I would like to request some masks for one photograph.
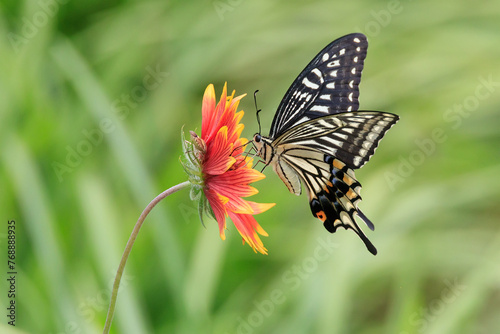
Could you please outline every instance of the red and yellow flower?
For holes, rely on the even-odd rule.
[[[244,150],[249,140],[240,137],[244,125],[240,123],[244,113],[243,111],[236,112],[240,101],[245,95],[234,97],[234,92],[228,97],[226,84],[217,104],[214,87],[211,83],[205,90],[202,107],[202,122],[201,137],[190,131],[192,142],[183,140],[184,150],[187,160],[184,165],[192,185],[192,199],[199,199],[200,217],[207,212],[213,216],[218,222],[221,238],[225,240],[226,216],[231,219],[245,242],[249,244],[255,252],[267,254],[267,250],[260,239],[259,234],[264,236],[268,235],[255,219],[253,215],[263,212],[275,205],[274,203],[265,204],[249,201],[243,198],[257,194],[258,190],[249,184],[265,178],[264,174],[252,168],[252,158],[244,156]]]

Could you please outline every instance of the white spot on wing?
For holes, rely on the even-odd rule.
[[[294,124],[296,125],[310,120],[310,118],[306,116],[303,117],[297,122]]]
[[[306,76],[302,81],[303,84],[307,87],[313,89],[318,89],[319,87],[319,85],[310,81]]]
[[[356,43],[360,43],[360,39],[358,38],[354,38],[353,42],[354,41]]]
[[[344,197],[343,197],[339,199],[344,208],[348,211],[355,209],[355,208],[351,202]]]
[[[332,77],[337,77],[337,70],[333,70],[335,71],[331,71],[330,74]]]
[[[352,226],[353,225],[352,221],[349,216],[345,211],[341,211],[343,212],[340,212],[340,218],[343,224],[346,225]]]
[[[307,101],[308,96],[310,99],[310,94],[306,92],[305,92],[301,94],[300,93],[300,98],[301,100],[305,98]]]
[[[335,136],[344,140],[347,140],[348,136],[346,134],[336,133]]]
[[[351,73],[354,74],[356,73],[356,68],[352,68]]]
[[[335,82],[331,82],[327,84],[326,87],[327,88],[331,89],[335,89]]]
[[[326,100],[330,100],[331,102],[331,95],[327,94],[323,94],[325,95],[321,95],[320,98],[321,99]]]
[[[350,88],[353,88],[354,82],[354,80],[351,80],[349,83]]]
[[[358,56],[354,57],[353,61],[357,63],[358,61]]]
[[[334,139],[330,137],[326,137],[322,138],[323,140],[332,144],[336,146],[337,147],[341,148],[343,145],[344,144],[340,141]]]
[[[358,52],[360,52],[361,48],[359,47],[357,47],[356,50]]]
[[[353,101],[353,93],[351,92],[348,97],[351,102]]]
[[[333,67],[340,66],[340,60],[336,59],[338,60],[334,60],[328,63],[327,66],[328,67]]]
[[[327,53],[323,54],[322,59],[324,61],[328,60],[329,59],[329,55],[330,54]]]
[[[316,111],[328,113],[329,112],[329,108],[326,106],[318,105],[314,105],[310,110],[312,111]]]
[[[315,74],[320,80],[320,82],[323,82],[322,73],[319,69],[316,68],[312,70],[311,73]]]
[[[339,55],[341,55],[345,54],[345,49],[346,48],[342,49],[339,51]]]
[[[343,128],[342,131],[344,132],[348,132],[346,133],[352,134],[354,131],[354,129],[350,128]]]
[[[326,122],[328,121],[323,120],[319,120],[318,123],[320,125],[327,129],[335,128],[336,126],[333,124]]]
[[[347,111],[351,111],[352,110],[352,106],[349,106],[347,109]]]

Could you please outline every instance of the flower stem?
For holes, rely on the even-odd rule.
[[[134,227],[126,246],[119,265],[115,278],[113,286],[110,304],[108,311],[103,334],[109,333],[115,310],[117,296],[118,290],[124,269],[134,243],[141,227],[146,217],[157,204],[163,199],[171,194],[189,186],[190,182],[189,181],[185,181],[166,190],[153,199],[143,211]]]

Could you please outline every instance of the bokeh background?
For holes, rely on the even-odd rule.
[[[260,191],[252,200],[277,203],[275,208],[256,217],[270,235],[264,241],[270,255],[254,254],[229,222],[226,242],[220,240],[215,221],[202,228],[187,190],[175,194],[158,205],[147,220],[132,251],[119,294],[112,333],[398,333],[497,333],[500,329],[500,149],[500,6],[497,1],[313,1],[141,1],[3,0],[0,9],[0,135],[1,277],[6,275],[7,220],[17,221],[17,327],[6,325],[7,281],[1,279],[1,333],[99,333],[103,329],[112,282],[125,244],[142,209],[160,192],[187,179],[179,162],[181,128],[200,131],[201,101],[205,87],[213,82],[219,95],[226,80],[230,90],[250,95],[239,105],[246,111],[244,136],[250,137],[257,131],[252,94],[257,88],[264,133],[268,132],[276,107],[294,78],[318,51],[335,38],[355,31],[367,34],[370,45],[361,84],[360,109],[382,110],[400,114],[401,121],[389,131],[372,160],[356,174],[363,186],[361,209],[377,225],[374,232],[364,229],[380,253],[374,257],[352,231],[340,230],[331,236],[310,213],[306,196],[293,197],[271,169],[266,170],[267,178],[256,185]]]

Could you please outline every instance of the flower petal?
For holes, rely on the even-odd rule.
[[[253,214],[258,214],[264,212],[268,210],[276,205],[276,203],[258,203],[250,201],[247,201],[247,203],[251,206],[253,210]]]
[[[247,242],[252,249],[256,252],[258,251],[263,254],[267,254],[267,250],[264,246],[260,238],[257,233],[260,231],[266,233],[261,235],[268,235],[260,226],[255,220],[252,215],[239,214],[233,213],[229,211],[228,214],[231,219],[242,237],[244,242]]]
[[[218,182],[219,176],[217,180],[213,179],[210,185],[212,189],[225,196],[248,197],[257,194],[258,190],[254,187],[247,184],[235,184],[220,182]]]
[[[213,131],[209,134],[208,135],[206,139],[202,138],[209,142],[213,137],[216,130],[220,128],[226,124],[222,123],[221,124],[221,119],[226,108],[227,90],[227,83],[225,83],[219,102],[215,108],[215,110],[212,115],[213,119],[213,123],[212,124],[213,128],[215,131]]]
[[[225,236],[224,232],[226,228],[226,210],[224,206],[227,203],[228,199],[221,196],[215,192],[209,189],[205,188],[204,193],[207,198],[212,209],[215,217],[218,223],[220,234],[221,239],[225,241]]]
[[[247,184],[255,182],[261,180],[265,178],[264,174],[258,171],[253,169],[247,168],[248,166],[244,168],[240,168],[234,169],[228,171],[222,175],[220,177],[217,181],[218,183],[233,184]]]
[[[203,139],[207,138],[213,132],[215,132],[215,126],[214,122],[215,116],[215,108],[216,104],[215,91],[213,84],[210,84],[206,89],[203,97],[202,108],[202,127],[201,138]]]
[[[229,192],[225,192],[223,196],[226,195],[229,200],[226,204],[225,207],[227,211],[231,211],[236,213],[245,214],[253,214],[254,210],[247,201],[240,197],[234,195]]]
[[[263,212],[275,205],[271,203],[259,203],[248,201],[245,198],[258,193],[257,189],[249,184],[265,178],[264,174],[252,169],[253,158],[244,153],[250,141],[240,137],[245,126],[240,122],[244,114],[243,110],[237,112],[240,100],[246,95],[235,96],[235,90],[227,96],[227,82],[224,86],[219,102],[217,102],[213,85],[209,85],[205,91],[202,108],[203,121],[200,142],[196,147],[199,152],[197,160],[193,164],[198,163],[202,178],[193,184],[199,187],[203,187],[203,191],[217,221],[221,238],[225,240],[226,217],[229,216],[243,238],[243,243],[248,243],[255,252],[268,253],[258,234],[266,236],[268,235],[257,222],[253,215]]]
[[[213,141],[212,141],[207,149],[206,159],[205,163],[203,167],[203,173],[211,175],[219,175],[225,172],[235,163],[236,159],[230,156],[232,150],[233,144],[227,141],[227,127],[223,126],[218,132]]]

